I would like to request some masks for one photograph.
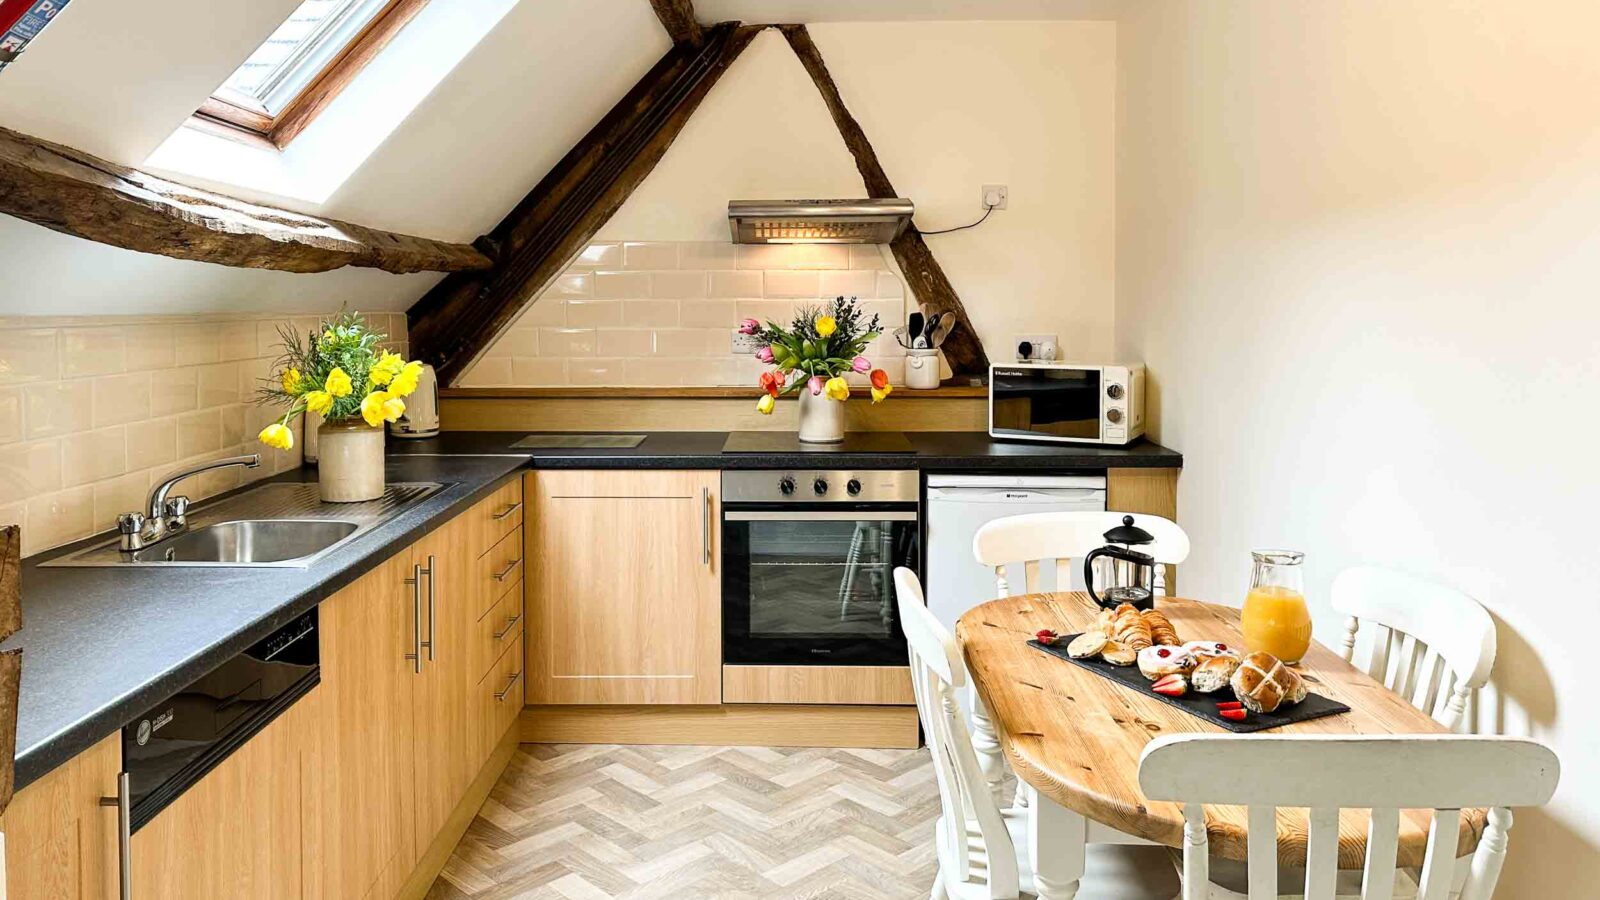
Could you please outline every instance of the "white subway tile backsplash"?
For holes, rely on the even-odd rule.
[[[543,296],[528,307],[518,320],[520,326],[560,326],[566,324],[566,301],[556,296]]]
[[[175,363],[175,338],[171,328],[160,325],[144,325],[126,329],[126,370],[133,372],[172,367]],[[255,339],[252,335],[252,352]]]
[[[178,417],[177,449],[180,458],[189,457],[216,451],[222,446],[220,413],[218,409],[212,408],[183,414]]]
[[[79,380],[27,385],[23,387],[23,414],[24,436],[30,440],[73,433],[91,428],[93,419],[93,381],[88,378]]]
[[[13,384],[53,380],[60,377],[58,333],[52,329],[7,329],[0,332],[0,384]]]
[[[593,295],[593,275],[589,272],[570,272],[557,277],[550,287],[542,296],[549,297],[562,297],[585,298]]]
[[[892,272],[885,271],[878,274],[877,289],[877,296],[881,298],[900,298],[905,296],[904,285],[899,276]]]
[[[549,357],[563,357],[594,356],[596,351],[596,331],[591,328],[543,328],[539,335],[539,344],[542,355]]]
[[[888,267],[885,257],[886,250],[883,245],[873,244],[866,245],[848,245],[848,260],[850,269],[884,269]]]
[[[513,386],[511,362],[509,357],[480,359],[463,377],[462,384],[469,387],[498,386]]]
[[[765,288],[763,296],[767,298],[779,298],[816,299],[820,297],[820,277],[818,272],[798,270],[769,270],[764,273]]]
[[[623,301],[622,324],[629,327],[675,326],[679,324],[680,316],[680,301],[675,299],[663,299],[659,300],[635,300]]]
[[[105,376],[93,380],[92,392],[93,410],[93,425],[98,428],[150,418],[152,395],[152,376],[150,372],[142,371],[123,375]]]
[[[30,497],[61,489],[61,450],[59,440],[49,440],[8,445],[0,448],[0,504],[25,500]]]
[[[195,409],[198,401],[198,368],[189,367],[162,371],[152,375],[151,416],[160,417]]]
[[[715,298],[724,298],[737,299],[762,297],[764,292],[764,273],[760,271],[710,271],[708,296]]]
[[[581,252],[571,264],[572,268],[613,268],[622,266],[622,249],[620,243],[593,243]]]
[[[22,417],[22,393],[20,388],[0,388],[0,444],[6,444],[21,440],[23,436]]]
[[[725,333],[719,330],[703,329],[659,329],[654,332],[654,356],[689,359],[724,354],[728,351],[720,344],[727,339]]]
[[[708,286],[708,276],[704,270],[669,272],[658,271],[652,273],[652,297],[665,299],[699,299],[707,296]]]
[[[618,326],[622,324],[622,302],[615,300],[582,300],[568,299],[566,303],[567,309],[566,313],[567,325],[576,328],[589,328],[605,326]]]
[[[126,448],[125,429],[119,426],[68,436],[62,440],[62,480],[65,487],[73,487],[121,475],[126,471]]]
[[[195,323],[176,326],[174,330],[175,346],[175,365],[184,366],[216,362],[221,358],[221,349],[220,336],[214,323]],[[296,322],[296,331],[307,331]]]
[[[539,355],[538,335],[540,330],[525,323],[519,322],[497,341],[491,351],[501,355],[513,357],[522,356],[530,357]]]
[[[569,359],[567,370],[569,383],[576,386],[603,386],[620,385],[624,383],[624,368],[625,360],[621,358]]]
[[[129,424],[126,430],[126,444],[127,462],[129,469],[134,470],[169,464],[177,458],[177,419],[168,417]]]
[[[625,329],[611,329],[600,331],[597,336],[597,355],[601,357],[641,357],[654,355],[654,333],[647,329],[623,328]]]
[[[695,382],[686,380],[691,373],[690,364],[675,360],[652,358],[645,359],[627,359],[624,364],[624,376],[628,385],[647,386],[676,386]]]
[[[840,270],[821,272],[819,276],[819,292],[822,297],[829,298],[840,296],[870,299],[876,296],[878,273],[873,271]]]
[[[686,270],[691,269],[708,270],[737,268],[737,246],[729,242],[684,242],[679,245],[679,267]]]
[[[93,511],[93,490],[89,485],[69,490],[32,497],[28,500],[26,508],[26,531],[24,535],[25,552],[29,552],[29,546],[41,549],[54,546],[87,536],[92,533]]]
[[[141,510],[148,495],[148,477],[145,472],[139,471],[98,482],[92,486],[92,510],[93,520],[91,531],[98,530],[114,523],[119,515],[126,512]]]
[[[733,300],[685,300],[679,306],[679,324],[686,327],[714,327],[729,330],[737,325],[737,302]]]
[[[738,245],[739,269],[777,269],[804,270],[831,269],[849,269],[849,251],[845,245],[825,244],[756,244],[752,245]]]
[[[61,332],[61,374],[65,379],[115,373],[124,371],[126,355],[126,340],[122,328],[78,328],[66,329]]]
[[[624,242],[623,247],[623,268],[630,270],[645,270],[674,269],[678,267],[678,244],[674,242]]]
[[[242,404],[234,404],[221,407],[220,411],[221,427],[221,441],[223,446],[232,446],[241,444],[246,441],[246,407]],[[253,431],[250,437],[254,436]]]
[[[563,359],[524,357],[515,357],[511,360],[513,384],[564,384],[567,360]]]
[[[650,294],[650,272],[597,271],[594,276],[594,297],[601,299],[635,299],[648,298]]]

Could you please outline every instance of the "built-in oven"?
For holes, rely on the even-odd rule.
[[[727,665],[899,665],[907,663],[907,651],[895,601],[892,574],[895,567],[919,568],[919,477],[916,471],[886,470],[724,471],[722,482],[723,663]]]

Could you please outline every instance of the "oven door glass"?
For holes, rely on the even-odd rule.
[[[900,565],[916,569],[917,524],[914,512],[883,513],[826,511],[827,518],[806,518],[806,513],[792,510],[726,511],[723,532],[723,591],[724,661],[736,664],[807,665],[894,665],[908,662],[894,595],[892,570]]]
[[[1099,369],[1048,368],[1032,369],[998,369],[994,370],[992,424],[995,433],[1022,436],[1034,435],[1084,440],[1098,440],[1101,435],[1100,428],[1102,381]]]

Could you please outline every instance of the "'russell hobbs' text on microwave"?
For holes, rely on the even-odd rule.
[[[989,415],[989,435],[999,438],[1108,445],[1126,445],[1142,435],[1145,427],[1144,412],[1145,370],[1142,365],[1087,365],[1052,363],[994,365],[990,366]]]

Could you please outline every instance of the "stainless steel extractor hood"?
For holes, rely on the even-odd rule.
[[[729,222],[733,242],[740,244],[779,243],[829,243],[862,244],[889,243],[899,236],[910,223],[914,210],[913,204],[908,198],[886,199],[790,200],[735,200],[729,202]]]

